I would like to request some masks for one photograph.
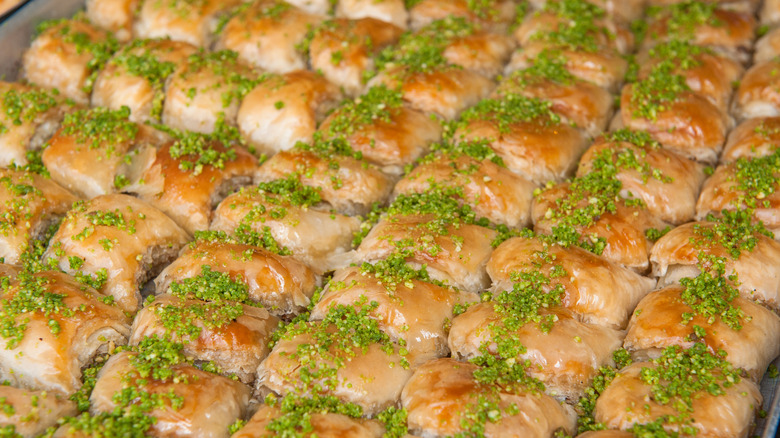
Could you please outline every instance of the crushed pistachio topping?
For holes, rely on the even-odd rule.
[[[772,205],[765,199],[776,191],[780,174],[780,149],[767,156],[752,159],[743,157],[739,158],[734,164],[734,179],[736,183],[736,189],[741,192],[739,197],[733,201],[734,207],[739,208],[746,207],[752,209],[764,207],[769,209]]]
[[[694,278],[681,278],[680,283],[684,288],[681,295],[682,301],[691,308],[692,312],[686,312],[682,314],[683,323],[688,325],[695,315],[700,315],[705,318],[708,324],[712,324],[718,319],[734,330],[740,330],[745,316],[742,309],[733,305],[733,301],[739,296],[739,291],[731,284],[735,278],[725,278],[722,272],[710,273],[712,272],[704,271]]]
[[[605,148],[596,155],[591,163],[592,169],[586,174],[572,179],[567,192],[563,197],[558,198],[545,214],[545,219],[555,222],[549,239],[565,246],[576,245],[600,255],[606,247],[606,239],[600,236],[582,236],[578,230],[593,226],[601,216],[610,213],[615,214],[619,205],[643,208],[644,204],[641,199],[621,196],[623,185],[617,176],[624,171],[637,171],[645,181],[653,179],[670,184],[671,179],[662,174],[658,169],[653,169],[645,159],[645,150],[636,151],[630,148]]]
[[[367,93],[353,100],[347,100],[336,110],[335,115],[331,120],[327,132],[332,136],[352,134],[365,126],[380,122],[391,123],[393,117],[403,105],[403,94],[399,91],[390,89],[383,85],[370,87]]]
[[[665,20],[664,38],[669,39],[688,40],[694,37],[695,30],[701,26],[707,26],[718,27],[724,24],[715,14],[718,8],[718,3],[714,2],[700,1],[696,0],[692,1],[689,0],[664,7],[652,7],[648,8],[647,13],[651,18],[661,19]],[[650,35],[654,38],[662,37],[659,35]]]
[[[506,167],[503,160],[490,146],[490,141],[487,139],[476,139],[456,142],[448,140],[433,144],[431,148],[432,153],[420,159],[421,164],[430,162],[436,159],[438,153],[442,153],[451,159],[455,159],[461,156],[467,156],[475,159],[479,161],[490,161],[501,167]]]
[[[696,246],[703,249],[721,246],[732,259],[738,259],[743,251],[752,252],[759,241],[758,235],[764,235],[773,239],[773,234],[765,228],[762,222],[753,223],[752,210],[738,210],[734,211],[722,210],[720,218],[709,214],[707,219],[713,226],[694,225],[694,233],[696,237],[692,238],[692,243]]]
[[[435,21],[416,32],[406,32],[401,38],[397,45],[386,48],[380,52],[375,61],[377,71],[382,71],[395,66],[404,66],[409,73],[429,73],[449,69],[455,67],[447,60],[444,53],[449,44],[461,38],[473,35],[477,29],[473,23],[462,17],[449,16],[446,18]]]
[[[0,178],[0,189],[8,192],[11,196],[4,204],[0,216],[0,234],[7,236],[12,233],[18,224],[25,224],[26,228],[29,228],[29,222],[33,217],[33,206],[38,202],[45,201],[45,197],[39,189],[32,185],[33,181],[33,177],[29,174],[25,174],[20,178],[13,178],[7,175]]]
[[[513,124],[533,121],[549,125],[556,125],[560,123],[560,117],[552,111],[552,103],[536,98],[530,98],[519,94],[511,93],[496,99],[485,99],[462,113],[459,124],[466,127],[471,121],[482,120],[489,121],[496,125],[500,133],[509,133]]]
[[[228,125],[224,122],[224,114],[220,114],[213,132],[208,134],[177,130],[159,125],[157,127],[175,138],[174,142],[169,149],[170,156],[179,161],[179,169],[192,172],[194,176],[201,174],[206,166],[224,170],[226,163],[236,160],[237,156],[235,145],[241,143],[240,136],[236,128]]]
[[[654,66],[647,77],[634,83],[630,99],[631,103],[634,108],[632,116],[655,121],[660,113],[670,109],[671,105],[677,101],[682,93],[691,90],[686,82],[685,77],[675,72],[677,66],[672,60],[664,60]]]
[[[741,381],[740,371],[736,369],[726,360],[724,351],[717,354],[712,354],[704,343],[695,343],[691,348],[683,349],[678,346],[667,347],[661,357],[652,361],[653,366],[643,367],[640,374],[641,381],[652,387],[651,397],[654,402],[664,405],[670,404],[676,411],[682,414],[689,414],[693,412],[693,402],[700,394],[705,392],[712,396],[724,395],[728,388]]]
[[[138,133],[138,125],[129,121],[130,111],[128,107],[124,106],[118,110],[111,110],[107,108],[99,107],[86,110],[79,110],[65,115],[62,125],[62,134],[75,137],[77,143],[86,145],[91,149],[105,149],[107,158],[117,153],[116,149],[120,144],[133,141]]]
[[[2,108],[2,114],[9,123],[14,126],[19,126],[27,122],[32,122],[41,114],[57,106],[59,102],[59,92],[56,90],[49,91],[41,89],[34,89],[23,91],[14,88],[10,88],[0,96]],[[6,133],[10,128],[0,122],[0,135]]]
[[[570,73],[566,67],[568,59],[561,51],[552,49],[544,49],[533,60],[530,66],[522,70],[514,72],[510,75],[509,80],[519,85],[525,86],[535,84],[541,81],[547,80],[562,85],[570,85],[576,81],[576,77]]]
[[[351,305],[332,305],[325,316],[321,321],[299,321],[285,326],[282,333],[275,337],[275,342],[282,340],[291,340],[303,334],[311,338],[310,342],[301,344],[290,356],[300,363],[295,380],[290,382],[294,387],[293,392],[300,394],[325,393],[335,390],[340,383],[337,373],[339,369],[344,368],[351,357],[365,353],[370,345],[379,345],[382,351],[390,355],[397,353],[401,358],[397,364],[407,369],[410,365],[405,357],[409,352],[404,348],[405,342],[394,343],[387,334],[380,329],[378,321],[372,315],[379,304],[375,301],[369,302],[364,296]]]
[[[605,37],[610,40],[615,37],[607,29],[596,24],[598,20],[606,15],[603,9],[583,0],[563,0],[559,1],[547,1],[544,11],[555,15],[562,20],[554,30],[546,32],[536,32],[531,39],[546,42],[563,49],[578,51],[595,52],[602,48],[598,37]]]

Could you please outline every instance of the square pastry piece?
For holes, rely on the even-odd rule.
[[[500,71],[512,47],[512,41],[504,36],[486,33],[476,25],[458,17],[451,17],[434,22],[415,32],[406,32],[397,45],[384,50],[377,56],[375,77],[368,82],[368,87],[383,84],[392,89],[400,89],[405,99],[413,108],[426,113],[433,113],[447,120],[455,119],[459,113],[487,95],[494,86],[488,75],[495,75]],[[469,43],[478,46],[478,52],[469,47]]]
[[[111,32],[115,35],[119,41],[124,42],[130,40],[133,36],[133,32],[132,27],[135,16],[138,0],[86,0],[85,10],[86,16],[94,25]]]
[[[488,141],[466,141],[454,144],[446,142],[436,145],[437,152],[420,159],[418,166],[397,183],[394,189],[394,198],[404,194],[423,193],[441,187],[460,188],[462,192],[462,202],[470,205],[479,217],[487,218],[491,223],[518,228],[528,225],[530,221],[530,207],[536,185],[528,179],[509,170],[490,147]]]
[[[138,7],[133,25],[134,36],[138,38],[163,38],[188,43],[194,46],[207,48],[211,46],[213,39],[213,32],[216,28],[221,16],[229,13],[230,8],[238,5],[241,0],[204,0],[195,2],[174,0],[157,0],[153,1],[143,1]]]
[[[755,411],[760,407],[762,398],[757,385],[750,380],[740,376],[741,371],[733,367],[726,358],[710,353],[702,343],[696,343],[691,347],[684,350],[676,346],[665,349],[660,357],[651,361],[635,363],[619,371],[618,375],[597,399],[594,412],[595,419],[611,429],[642,430],[641,425],[677,432],[688,435],[734,437],[746,437],[752,426]]]
[[[177,259],[167,266],[155,280],[155,286],[157,294],[173,293],[174,284],[191,283],[198,279],[215,277],[241,291],[241,296],[246,295],[246,303],[266,308],[273,316],[289,317],[302,311],[308,306],[320,279],[302,263],[288,256],[281,256],[270,251],[254,246],[236,242],[222,233],[205,232],[196,234],[196,240],[188,245],[182,252]],[[217,273],[229,276],[229,281]]]
[[[113,297],[118,307],[128,312],[136,312],[141,304],[140,291],[146,281],[152,278],[179,253],[179,249],[187,242],[187,233],[162,212],[137,198],[120,194],[100,196],[78,204],[70,211],[51,240],[44,257],[64,271],[88,280],[106,294]]]
[[[240,187],[250,184],[257,167],[257,159],[240,145],[234,144],[233,139],[238,136],[220,124],[218,133],[210,134],[172,132],[175,139],[165,143],[156,149],[150,147],[137,158],[133,177],[127,179],[123,191],[134,194],[171,217],[180,226],[189,233],[208,228],[214,209],[222,199]]]
[[[503,161],[509,169],[522,175],[538,184],[543,184],[549,181],[559,181],[570,175],[575,169],[577,161],[587,147],[587,142],[584,134],[566,122],[557,114],[552,111],[553,103],[549,101],[514,93],[508,93],[497,97],[483,100],[465,111],[461,116],[454,134],[454,141],[486,140],[490,146]]]
[[[82,197],[90,198],[120,191],[136,176],[143,165],[143,158],[166,140],[167,135],[148,126],[130,121],[131,112],[126,106],[114,111],[104,107],[97,107],[92,109],[79,110],[66,114],[60,128],[50,140],[41,157],[53,180]]]
[[[462,431],[477,428],[484,429],[485,436],[500,436],[507,434],[532,438],[548,437],[560,429],[572,434],[576,428],[576,415],[571,407],[521,382],[504,387],[480,382],[477,377],[480,368],[476,365],[447,358],[431,361],[417,368],[402,392],[402,405],[408,412],[408,423],[410,432],[428,437],[447,437]]]
[[[46,390],[67,396],[78,390],[82,384],[82,370],[99,354],[105,354],[116,345],[124,345],[129,335],[129,320],[120,307],[114,304],[110,297],[104,295],[63,273],[50,271],[34,273],[26,268],[14,276],[6,277],[0,290],[3,323],[4,329],[0,339],[0,378],[25,388]]]
[[[775,239],[780,239],[780,152],[776,151],[771,155],[753,158],[740,158],[729,164],[724,164],[718,167],[710,178],[705,182],[696,207],[696,220],[704,220],[710,215],[719,216],[723,210],[739,210],[750,209],[755,222],[760,220],[768,230],[774,234]]]
[[[187,58],[187,62],[171,75],[166,85],[165,103],[163,107],[162,122],[171,128],[202,133],[211,133],[215,131],[220,122],[234,126],[242,98],[261,80],[261,73],[239,59],[237,53],[229,50],[214,52],[207,52],[202,49]]]
[[[383,0],[378,2],[374,0],[337,0],[335,10],[336,16],[345,17],[351,19],[359,19],[369,17],[386,22],[390,23],[403,29],[407,28],[407,22],[409,17],[404,0]]]
[[[281,151],[290,150],[298,142],[311,142],[317,126],[342,98],[342,94],[338,87],[327,80],[320,74],[304,70],[300,70],[280,75],[266,75],[262,82],[246,95],[237,114],[237,123],[241,133],[253,147],[269,156]]]
[[[218,37],[216,44],[216,49],[227,49],[237,52],[240,58],[247,63],[274,73],[285,73],[306,68],[306,55],[299,47],[305,41],[308,32],[312,31],[323,20],[321,16],[307,12],[284,0],[256,0],[246,2],[232,11],[232,17],[222,27],[217,29]]]
[[[400,398],[402,388],[411,375],[409,353],[403,346],[392,341],[389,335],[382,331],[378,321],[372,318],[369,314],[380,305],[363,297],[357,303],[331,305],[321,320],[295,323],[284,332],[258,370],[257,391],[260,396],[272,391],[282,396],[298,396],[303,397],[332,396],[343,402],[357,404],[367,416],[372,416],[391,406],[396,406]]]
[[[249,388],[241,382],[217,374],[218,367],[208,362],[195,364],[185,355],[182,345],[160,337],[146,338],[130,349],[116,354],[109,359],[98,374],[94,389],[90,397],[92,421],[81,421],[67,422],[62,428],[72,433],[80,431],[107,436],[120,436],[111,430],[123,421],[132,421],[134,431],[154,436],[179,436],[229,438],[229,426],[245,415],[250,395]]]
[[[255,182],[269,182],[275,180],[288,178],[300,180],[302,184],[316,188],[322,200],[338,212],[345,215],[367,214],[375,204],[383,205],[393,187],[393,177],[383,172],[375,165],[368,163],[361,152],[355,151],[345,139],[338,137],[324,141],[321,134],[315,134],[312,143],[297,143],[293,149],[277,153],[261,166],[255,176]]]
[[[26,165],[32,157],[57,130],[65,111],[70,107],[58,91],[50,91],[18,83],[0,81],[0,166],[8,167],[14,164],[20,166]]]
[[[664,221],[674,224],[681,224],[692,219],[696,209],[696,201],[702,184],[705,179],[704,166],[673,151],[663,147],[646,133],[639,131],[619,130],[607,134],[597,139],[580,160],[577,176],[582,177],[592,172],[613,173],[620,184],[620,196],[624,198],[632,197],[640,200],[650,213]]]
[[[76,404],[62,395],[45,391],[30,391],[4,385],[0,387],[0,399],[2,403],[3,409],[0,413],[0,430],[12,437],[36,437],[44,434],[49,427],[57,426],[59,419],[77,414]]]
[[[462,17],[472,22],[478,23],[486,28],[498,33],[505,31],[515,19],[519,12],[516,3],[510,0],[491,0],[476,2],[465,0],[419,0],[409,9],[412,29],[417,30],[428,25],[434,21],[446,18],[450,16]]]
[[[153,121],[158,123],[161,119],[165,97],[166,81],[171,74],[186,63],[189,56],[197,51],[196,47],[184,42],[161,39],[141,40],[133,41],[116,52],[97,76],[91,98],[91,105],[117,110],[125,106],[131,110],[130,120],[137,122]]]
[[[316,273],[320,274],[349,263],[344,254],[350,250],[353,236],[360,228],[359,218],[340,215],[321,208],[321,197],[315,188],[304,186],[296,179],[280,179],[241,190],[225,198],[216,209],[210,230],[234,234],[243,242],[263,247],[284,255],[291,255],[311,267]]]
[[[57,223],[70,209],[77,198],[64,188],[45,176],[25,171],[19,171],[0,169],[0,255],[5,263],[19,263],[21,254],[26,251],[33,240],[43,237],[49,230],[50,226]]]
[[[384,85],[378,85],[371,88],[362,96],[346,101],[328,116],[318,130],[324,138],[344,138],[352,149],[361,155],[363,159],[376,165],[388,173],[400,174],[404,166],[412,163],[428,150],[430,144],[440,139],[442,131],[440,123],[435,119],[405,105],[402,91],[390,89]]]
[[[403,32],[401,28],[389,23],[372,18],[364,18],[357,20],[350,20],[342,18],[337,18],[324,22],[314,30],[314,35],[309,46],[309,56],[312,69],[322,73],[327,80],[343,89],[348,96],[356,96],[363,93],[365,87],[364,72],[374,70],[375,66],[374,56],[384,49],[397,42]]]
[[[119,45],[116,39],[105,31],[96,28],[84,19],[72,19],[70,20],[52,20],[39,27],[40,31],[22,58],[21,74],[24,79],[47,89],[57,89],[63,97],[71,99],[79,104],[87,104],[97,75]]]

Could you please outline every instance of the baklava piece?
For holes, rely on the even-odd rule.
[[[240,381],[250,385],[255,379],[257,367],[270,351],[268,345],[273,331],[277,328],[279,320],[263,308],[241,303],[248,298],[247,287],[240,283],[232,282],[226,274],[215,273],[204,269],[201,276],[171,285],[172,294],[159,295],[145,305],[135,318],[129,344],[136,345],[147,337],[169,337],[174,341],[182,343],[184,355],[203,361],[211,361],[223,371],[237,376]],[[225,290],[218,290],[219,286],[230,288]]]
[[[162,116],[163,123],[171,128],[211,134],[221,121],[229,125],[236,125],[236,118],[242,98],[263,79],[259,73],[239,60],[236,52],[224,50],[217,52],[199,51],[189,57],[186,64],[175,71],[168,80]]]
[[[540,273],[554,281],[542,289],[549,293],[560,294],[560,305],[575,313],[585,323],[617,329],[624,329],[637,303],[655,287],[655,281],[577,247],[566,247],[546,242],[550,238],[542,237],[516,237],[506,241],[496,248],[487,265],[487,271],[493,283],[491,289],[494,295],[511,294],[522,279]]]
[[[357,250],[356,259],[360,262],[373,262],[387,258],[393,255],[398,255],[413,267],[419,268],[425,265],[431,278],[471,292],[478,292],[488,285],[489,280],[485,270],[485,265],[493,249],[491,245],[497,234],[494,230],[478,225],[444,220],[433,213],[427,214],[401,213],[383,218],[365,237]]]
[[[516,71],[501,81],[490,97],[497,98],[511,94],[516,94],[531,98],[541,99],[551,102],[551,110],[563,118],[566,122],[584,131],[590,136],[594,137],[604,131],[613,111],[614,99],[607,90],[593,83],[581,79],[572,74],[566,67],[567,59],[563,52],[556,50],[544,50],[538,56],[527,68]]]
[[[312,31],[322,21],[322,17],[308,13],[282,0],[258,0],[241,5],[236,13],[219,32],[219,38],[215,46],[220,49],[227,49],[237,52],[240,58],[247,63],[274,73],[285,73],[306,68],[306,59],[299,47],[305,40],[308,32]]]
[[[248,300],[267,309],[273,315],[282,317],[297,314],[308,306],[319,281],[312,271],[300,262],[288,257],[280,256],[262,248],[236,242],[218,233],[206,233],[201,236],[197,236],[196,241],[187,246],[180,256],[164,269],[155,280],[157,294],[170,294],[175,284],[193,283],[191,279],[203,277],[203,267],[207,266],[213,277],[220,277],[217,273],[228,275],[230,280],[242,284],[236,288],[247,288]]]
[[[133,432],[147,433],[153,436],[191,436],[225,438],[229,437],[228,427],[245,414],[250,396],[250,389],[241,382],[213,373],[214,365],[209,363],[201,369],[192,365],[184,353],[181,345],[161,338],[153,337],[142,341],[131,350],[118,353],[110,358],[99,373],[90,400],[92,417],[99,421],[67,423],[62,427],[74,431],[91,426],[98,428],[116,426],[111,422],[99,420],[106,418],[124,417],[135,421]],[[113,436],[104,431],[101,436]]]
[[[403,32],[400,27],[372,18],[365,18],[358,20],[349,20],[340,18],[326,21],[320,26],[314,30],[314,35],[309,46],[309,53],[312,70],[322,73],[328,81],[340,87],[349,96],[356,96],[362,93],[365,87],[364,72],[375,70],[374,56],[387,47],[397,42]]]
[[[775,24],[780,22],[780,1],[776,0],[765,0],[760,11],[759,15],[762,23],[767,24]]]
[[[256,182],[266,182],[286,178],[297,178],[303,185],[315,187],[319,192],[321,199],[341,214],[350,215],[363,215],[369,212],[374,204],[383,205],[393,187],[393,179],[365,160],[361,153],[354,151],[344,138],[324,140],[316,133],[312,144],[299,143],[291,150],[279,152],[264,163],[256,173]]]
[[[592,2],[584,0],[548,0],[541,10],[528,14],[520,25],[512,32],[521,47],[536,41],[555,43],[566,37],[574,37],[573,33],[579,33],[580,43],[588,43],[591,47],[601,50],[613,50],[620,54],[627,54],[633,51],[634,38],[630,30],[619,22],[608,18],[605,10]]]
[[[298,417],[297,405],[278,407],[265,405],[260,408],[244,426],[234,434],[230,438],[254,438],[272,436],[282,431],[286,432],[291,429],[299,433],[305,431],[320,438],[383,438],[385,431],[380,422],[373,420],[365,420],[346,415],[342,413],[323,412],[321,408],[313,408],[314,412],[307,415],[308,420],[302,421],[296,421]]]
[[[137,12],[137,16],[132,29],[136,38],[165,38],[175,41],[181,41],[198,47],[209,48],[213,41],[213,34],[218,24],[220,17],[228,13],[231,8],[239,4],[241,0],[204,0],[195,2],[174,0],[154,0],[143,2]]]
[[[321,75],[310,71],[301,70],[266,79],[246,95],[237,114],[237,122],[240,132],[252,146],[256,147],[258,151],[270,155],[291,149],[297,142],[311,142],[318,124],[323,121],[327,113],[337,106],[342,97],[341,91]]]
[[[640,53],[636,61],[639,65],[638,80],[646,79],[658,65],[667,62],[674,63],[673,73],[681,75],[684,79],[686,84],[691,91],[706,98],[722,111],[727,111],[730,102],[734,87],[744,72],[743,67],[737,62],[706,47],[698,46],[686,41],[674,40],[667,42],[661,43]]]
[[[271,352],[258,369],[257,390],[261,395],[271,391],[282,396],[332,396],[343,402],[353,403],[361,407],[366,415],[373,415],[397,403],[404,385],[412,373],[405,348],[393,343],[388,335],[381,331],[376,320],[370,319],[369,312],[378,305],[363,299],[357,303],[330,306],[323,320],[296,323],[283,333]]]
[[[768,117],[764,118],[754,118],[746,120],[733,129],[729,135],[726,145],[720,158],[722,163],[729,163],[743,157],[747,158],[760,157],[771,155],[777,150],[780,143],[780,117]]]
[[[507,169],[503,162],[490,148],[487,141],[468,141],[454,145],[447,143],[441,144],[441,151],[421,159],[419,165],[398,182],[394,189],[394,196],[413,193],[423,193],[435,187],[462,187],[462,200],[471,206],[478,216],[486,218],[493,223],[517,228],[529,225],[531,203],[536,185],[529,180]]]
[[[511,42],[507,37],[489,34],[479,29],[477,25],[455,16],[434,22],[419,31],[405,33],[397,45],[382,51],[376,61],[376,76],[368,82],[368,87],[383,84],[392,89],[400,89],[406,101],[410,103],[411,107],[426,113],[432,113],[451,121],[462,111],[488,95],[494,85],[488,76],[498,74],[511,49]]]
[[[670,59],[654,66],[646,77],[623,88],[621,99],[621,122],[624,127],[639,131],[646,131],[656,140],[666,147],[694,160],[709,164],[716,162],[724,143],[727,131],[731,128],[732,122],[729,116],[708,99],[693,91],[688,86],[683,75],[676,73],[676,66]]]
[[[510,0],[491,0],[476,2],[465,0],[421,0],[409,9],[411,29],[417,30],[429,25],[434,21],[444,19],[451,16],[464,18],[471,22],[477,23],[495,32],[500,33],[510,27],[518,12],[518,3]]]
[[[363,302],[373,303],[368,316],[378,323],[378,328],[389,336],[391,340],[407,349],[412,366],[449,354],[445,322],[452,319],[454,306],[480,301],[477,294],[460,291],[425,279],[427,272],[411,269],[399,258],[392,258],[370,264],[342,269],[335,272],[321,299],[312,310],[311,320],[325,319],[331,307],[339,305],[347,306]],[[413,279],[405,279],[404,273],[413,275]]]
[[[326,118],[318,130],[324,138],[343,138],[348,142],[352,150],[360,154],[367,161],[376,165],[388,173],[401,174],[404,166],[412,163],[427,151],[431,143],[441,138],[442,128],[438,121],[404,104],[402,91],[388,89],[384,84],[370,88],[365,94],[351,101],[346,101]]]
[[[780,352],[780,317],[766,308],[741,297],[736,289],[723,277],[704,273],[696,277],[683,279],[683,285],[673,285],[651,293],[639,303],[629,324],[624,346],[633,356],[647,359],[658,357],[665,348],[675,345],[684,348],[691,348],[695,342],[703,342],[711,353],[725,352],[729,361],[734,367],[742,369],[755,381],[760,381],[767,367]]]
[[[335,10],[336,16],[343,17],[350,19],[374,18],[394,25],[402,29],[406,29],[409,15],[406,9],[404,0],[338,0]]]
[[[140,289],[177,255],[178,251],[187,242],[187,234],[171,219],[159,210],[136,198],[120,194],[98,196],[89,201],[77,204],[68,214],[53,237],[44,256],[51,263],[56,263],[60,269],[89,281],[114,299],[118,307],[129,312],[136,312],[141,304]]]
[[[537,13],[529,14],[521,25],[513,32],[522,48],[515,53],[507,69],[510,72],[528,67],[545,50],[560,50],[566,60],[566,68],[575,76],[613,91],[617,89],[622,82],[629,65],[622,54],[630,52],[634,44],[632,36],[624,26],[608,19],[606,11],[597,5],[583,0],[565,1],[547,1],[543,9]]]
[[[319,191],[312,187],[304,186],[296,179],[289,178],[260,184],[256,187],[243,189],[223,200],[216,209],[210,228],[215,231],[221,231],[238,235],[243,242],[268,248],[285,255],[291,255],[307,264],[318,274],[326,272],[344,264],[345,253],[350,249],[354,233],[358,231],[360,226],[360,219],[341,215],[317,208],[321,201]]]
[[[136,194],[142,199],[171,217],[180,226],[189,233],[207,229],[213,217],[213,211],[222,199],[239,188],[250,184],[257,167],[257,159],[241,146],[226,142],[217,135],[191,133],[177,133],[179,138],[145,154],[139,179],[132,180],[132,184],[124,187],[124,191]]]
[[[543,184],[549,181],[561,181],[573,172],[579,159],[588,145],[584,134],[562,120],[560,116],[552,111],[553,102],[512,93],[495,98],[483,100],[463,113],[458,124],[454,136],[455,141],[487,140],[490,146],[503,161],[509,169],[522,175],[538,184]]]
[[[770,60],[755,64],[747,71],[741,80],[734,101],[734,113],[737,118],[742,119],[765,117],[774,117],[780,115],[780,111],[776,108],[780,105],[780,94],[778,90],[780,81],[777,77],[778,68],[780,68],[780,58],[774,58]]]
[[[652,237],[666,229],[667,223],[654,216],[643,204],[640,199],[633,198],[625,199],[620,196],[620,183],[615,176],[603,171],[596,170],[567,182],[559,184],[546,189],[535,198],[532,210],[536,232],[552,234],[557,241],[569,245],[580,246],[609,260],[640,272],[646,271],[649,267],[648,259],[653,243]]]
[[[334,0],[287,0],[288,3],[305,11],[312,14],[324,15],[328,14],[331,10],[334,2]]]
[[[0,81],[0,166],[7,167],[12,165],[23,166],[29,163],[28,156],[42,147],[45,143],[57,130],[67,106],[63,104],[59,92],[40,89],[18,83]]]
[[[663,42],[674,40],[683,40],[699,46],[709,47],[738,61],[744,63],[749,61],[756,24],[756,20],[752,11],[741,11],[721,6],[718,2],[702,1],[698,0],[681,2],[663,7],[649,9],[649,24],[644,44],[648,47]]]
[[[432,361],[418,368],[403,390],[402,405],[408,412],[408,421],[410,432],[428,437],[445,437],[476,428],[484,431],[484,436],[521,436],[531,438],[549,437],[559,431],[572,434],[576,428],[576,415],[570,407],[539,391],[537,387],[524,381],[511,383],[505,387],[480,382],[474,375],[480,370],[478,366],[445,358]]]
[[[453,319],[449,335],[449,345],[454,358],[469,360],[488,352],[495,356],[503,342],[503,337],[510,337],[523,345],[524,351],[513,358],[518,363],[526,363],[526,374],[544,383],[546,393],[558,399],[564,399],[572,402],[578,400],[602,366],[613,366],[612,352],[622,346],[623,332],[612,328],[584,323],[577,320],[576,315],[567,310],[558,308],[546,309],[539,312],[540,322],[528,321],[518,323],[512,308],[512,292],[508,292],[504,302],[486,302],[472,306],[464,313]],[[529,296],[529,290],[515,291],[515,299]],[[538,289],[536,293],[543,294],[548,293]]]
[[[706,177],[703,166],[663,147],[644,132],[633,132],[625,130],[619,130],[600,137],[583,156],[578,167],[577,175],[581,177],[595,171],[614,173],[614,177],[621,183],[619,195],[624,198],[633,197],[640,200],[650,213],[664,221],[673,224],[681,224],[692,219],[696,210],[696,204],[700,189]]]
[[[132,28],[134,17],[139,1],[137,0],[86,0],[86,17],[93,23],[101,28],[111,32],[121,41],[129,41],[133,36],[133,32]]]
[[[780,29],[776,27],[767,32],[764,36],[760,37],[755,43],[753,59],[753,63],[762,63],[771,60],[780,54]]]
[[[648,431],[666,430],[670,433],[678,432],[687,435],[722,437],[746,437],[751,427],[754,414],[760,407],[762,398],[757,385],[748,379],[740,378],[740,371],[734,368],[724,359],[708,352],[703,344],[698,343],[689,349],[683,350],[676,346],[667,348],[659,358],[652,361],[635,363],[623,369],[597,399],[594,414],[596,420],[609,428],[639,432],[643,430]]]
[[[130,111],[126,107],[116,110],[112,110],[102,107],[86,110],[79,110],[66,115],[59,130],[48,142],[48,147],[43,151],[42,161],[49,171],[53,180],[74,193],[87,199],[97,196],[121,191],[139,170],[141,164],[139,158],[165,141],[165,135],[148,126],[129,121]]]
[[[712,218],[713,222],[694,222],[677,227],[658,240],[652,251],[653,276],[658,277],[660,286],[678,283],[685,277],[695,277],[702,271],[720,271],[734,282],[741,295],[745,298],[763,303],[774,310],[780,308],[780,286],[776,280],[780,274],[774,264],[765,262],[780,257],[780,243],[772,239],[771,234],[760,224],[754,224],[748,211],[724,211],[721,218]]]
[[[77,198],[65,189],[47,177],[29,172],[0,169],[0,256],[5,263],[18,263],[22,254],[33,240],[40,238],[46,234],[50,226],[58,222],[60,218],[68,212]]]
[[[71,99],[80,104],[87,104],[98,73],[119,46],[117,40],[111,35],[94,27],[86,21],[80,19],[48,21],[40,27],[41,31],[24,54],[22,61],[22,77],[28,81],[48,89],[57,89],[63,97]]]
[[[4,283],[1,289],[3,322],[5,329],[0,337],[0,378],[25,388],[49,390],[55,393],[70,395],[81,387],[82,369],[90,364],[97,355],[107,353],[116,346],[125,344],[130,333],[128,318],[119,306],[111,304],[112,300],[64,273],[50,271],[37,273],[25,270],[20,272],[14,280]]]
[[[137,122],[160,122],[165,101],[166,81],[171,74],[185,64],[189,56],[196,52],[196,48],[189,43],[160,39],[158,40],[135,40],[118,51],[109,61],[97,77],[91,99],[92,106],[106,107],[110,109],[117,110],[125,106],[131,110],[130,120]]]
[[[9,433],[9,437],[35,437],[43,435],[49,427],[56,426],[60,418],[75,415],[77,412],[75,403],[58,394],[44,391],[29,391],[8,386],[0,386],[0,397],[2,408],[0,415],[0,432]]]
[[[740,158],[734,162],[719,166],[704,185],[696,207],[696,220],[704,220],[710,215],[718,216],[724,210],[735,210],[750,209],[755,220],[763,222],[766,228],[774,234],[776,238],[780,238],[780,154],[776,153],[764,157],[748,159]]]

